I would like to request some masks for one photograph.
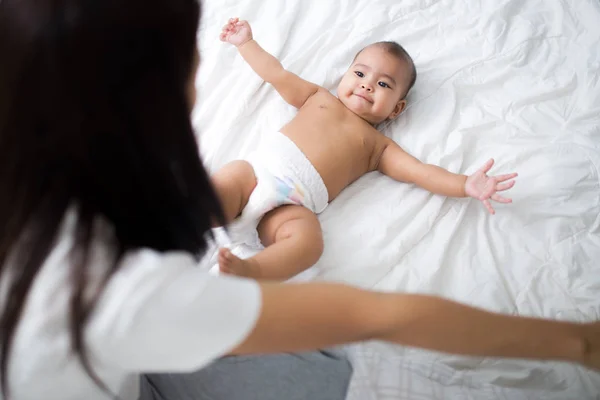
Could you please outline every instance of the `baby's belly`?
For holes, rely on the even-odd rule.
[[[369,171],[369,161],[372,150],[368,149],[364,142],[360,140],[354,140],[350,137],[340,137],[332,133],[310,134],[313,132],[303,132],[303,134],[297,134],[293,131],[281,132],[293,141],[315,168],[321,177],[328,191],[330,201],[337,197],[343,189]]]
[[[325,167],[327,168],[321,168],[317,165],[315,165],[315,169],[319,172],[327,189],[329,197],[329,202],[333,201],[344,189],[363,175],[365,173],[356,173],[348,169]]]

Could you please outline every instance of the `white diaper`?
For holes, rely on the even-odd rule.
[[[248,157],[247,161],[252,165],[257,180],[257,184],[239,218],[234,221],[228,228],[229,238],[222,229],[215,230],[215,234],[219,237],[220,244],[230,248],[234,254],[241,258],[248,258],[263,248],[257,233],[257,226],[263,216],[270,211],[280,206],[290,204],[301,205],[318,214],[324,211],[328,204],[328,191],[320,175],[303,153],[289,138],[279,132],[265,134],[257,150]]]

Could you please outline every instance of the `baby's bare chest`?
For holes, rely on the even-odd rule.
[[[383,139],[382,135],[370,125],[347,110],[337,99],[333,101],[325,96],[313,100],[299,111],[295,118],[282,128],[282,132],[298,144],[301,149],[305,148],[311,152],[318,148],[322,152],[326,152],[333,156],[340,153],[340,156],[351,157],[362,159],[370,157]]]

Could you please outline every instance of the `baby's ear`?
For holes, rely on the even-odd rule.
[[[405,99],[403,99],[398,102],[390,115],[389,114],[388,120],[392,120],[398,117],[406,107],[407,103]]]

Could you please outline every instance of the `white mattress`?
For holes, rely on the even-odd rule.
[[[231,15],[250,20],[256,39],[291,71],[333,90],[358,49],[379,40],[398,40],[414,57],[419,74],[407,111],[386,130],[404,149],[424,161],[467,175],[493,156],[497,161],[492,173],[519,172],[518,184],[507,193],[515,200],[513,205],[496,205],[497,215],[489,216],[482,205],[475,200],[445,198],[373,173],[353,184],[321,214],[327,248],[320,262],[300,279],[332,280],[385,291],[430,293],[501,312],[577,321],[600,319],[600,25],[600,3],[596,0],[337,0],[205,0],[200,36],[202,63],[198,78],[199,104],[193,115],[202,154],[210,171],[253,150],[264,132],[278,130],[295,112],[252,72],[232,47],[217,40],[220,29]],[[379,343],[365,343],[349,349],[355,372],[347,400],[394,399],[600,399],[600,375],[566,364],[458,357]]]

